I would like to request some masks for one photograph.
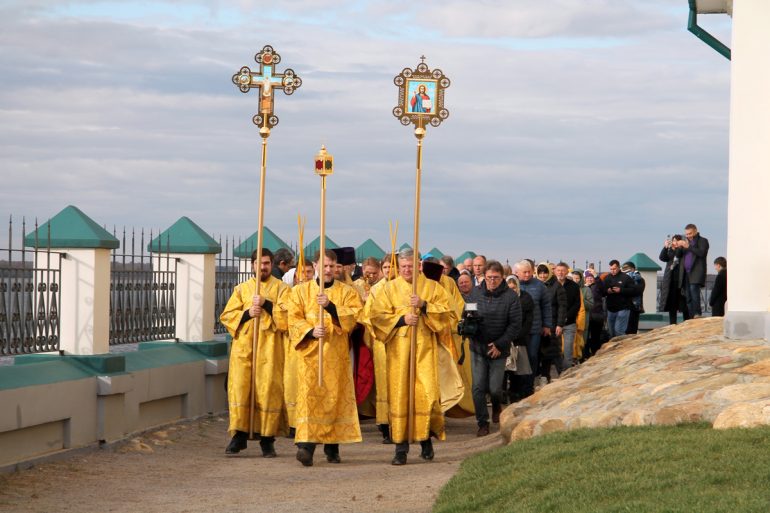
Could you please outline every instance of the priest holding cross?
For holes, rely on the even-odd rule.
[[[281,59],[271,46],[267,45],[254,57],[261,70],[255,73],[245,66],[232,76],[232,81],[244,94],[256,87],[260,92],[259,113],[251,119],[258,126],[262,142],[258,215],[257,246],[251,259],[255,277],[237,286],[220,318],[233,338],[230,353],[227,389],[230,418],[229,434],[233,437],[224,452],[229,455],[237,454],[247,448],[247,439],[259,439],[263,456],[269,458],[275,457],[274,438],[286,432],[286,411],[283,400],[283,376],[285,353],[286,311],[284,306],[288,288],[285,284],[270,275],[274,255],[263,247],[263,238],[267,145],[267,140],[278,119],[274,114],[274,92],[279,89],[290,95],[303,83],[290,68],[281,74],[274,73],[274,67]]]

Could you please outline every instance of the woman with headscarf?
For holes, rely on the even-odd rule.
[[[528,376],[534,370],[529,367],[529,362],[526,353],[527,344],[534,317],[534,301],[530,294],[521,290],[518,278],[514,275],[506,276],[506,285],[519,295],[521,308],[522,320],[521,329],[518,336],[513,340],[512,354],[517,356],[517,371],[506,370],[503,386],[504,392],[506,392],[509,404],[516,402],[527,396]],[[530,373],[522,372],[522,368],[529,368]]]

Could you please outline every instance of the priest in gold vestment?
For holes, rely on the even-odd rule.
[[[324,280],[324,293],[321,295],[318,281],[312,281],[295,286],[291,291],[288,303],[290,344],[297,353],[297,389],[295,442],[298,447],[297,458],[304,466],[311,466],[316,445],[323,442],[327,462],[340,464],[339,443],[361,442],[361,435],[355,397],[349,347],[349,334],[355,326],[362,307],[358,294],[354,288],[334,279],[336,256],[333,251],[327,250],[324,258],[317,257],[314,264],[318,278]],[[318,355],[319,339],[323,340],[323,381],[320,387],[318,381],[319,360]],[[321,305],[324,309],[323,318],[319,318]]]
[[[236,454],[247,447],[249,424],[250,400],[254,410],[254,430],[259,437],[263,457],[275,457],[274,441],[276,435],[286,435],[286,419],[283,398],[283,382],[285,335],[287,328],[287,315],[285,304],[288,297],[289,287],[271,274],[273,255],[267,248],[263,248],[260,266],[256,265],[257,251],[252,252],[252,270],[260,276],[260,294],[256,295],[256,277],[236,286],[220,317],[221,322],[232,336],[228,375],[229,433],[232,438],[226,449],[226,454]],[[252,373],[252,356],[254,319],[258,320],[259,333],[256,358],[256,371]],[[254,382],[255,398],[250,397],[252,382]]]
[[[377,338],[370,320],[372,304],[377,293],[391,278],[390,268],[392,253],[387,253],[378,264],[381,278],[371,286],[366,296],[361,322],[366,326],[373,355],[375,378],[375,420],[383,439],[383,444],[391,444],[388,414],[386,360],[386,351],[384,343]],[[396,277],[394,272],[392,277]]]
[[[297,391],[297,353],[289,341],[289,336],[286,337],[285,352],[284,375],[284,399],[289,429],[289,438],[293,439],[296,429],[296,415],[295,415]],[[312,264],[308,258],[303,261],[303,272],[295,274],[295,281],[297,285],[313,280],[315,271]]]
[[[368,354],[364,355],[363,349],[354,347],[354,357],[359,360],[355,362],[356,376],[356,389],[359,417],[376,417],[376,375],[374,356],[374,347],[375,341],[371,330],[366,321],[366,305],[372,289],[382,278],[380,267],[380,262],[375,258],[369,257],[364,259],[361,264],[362,276],[356,280],[352,284],[359,294],[363,307],[362,313],[359,317],[361,333],[360,339],[368,350]],[[367,387],[371,387],[365,397],[360,397],[361,390]],[[354,331],[353,340],[355,341],[357,337]]]
[[[421,458],[432,461],[434,453],[430,437],[434,436],[440,440],[445,439],[444,420],[441,404],[438,369],[438,354],[439,334],[448,326],[451,306],[447,294],[438,282],[428,279],[420,273],[417,277],[417,294],[412,294],[413,266],[413,250],[408,249],[401,252],[398,259],[399,277],[386,283],[377,292],[372,304],[369,320],[378,339],[383,341],[386,347],[389,417],[391,437],[396,446],[395,455],[392,461],[394,465],[406,464],[410,436],[407,432],[409,392],[409,358],[412,330],[417,329],[415,385],[414,383],[414,421],[410,438],[421,443]],[[417,307],[419,314],[412,313]]]

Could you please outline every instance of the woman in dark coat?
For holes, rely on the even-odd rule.
[[[517,346],[522,346],[526,348],[528,339],[532,326],[534,315],[534,302],[532,296],[525,291],[521,290],[518,278],[514,275],[511,275],[506,278],[506,284],[519,295],[522,317],[522,324],[518,336],[513,342],[512,351],[518,351]],[[512,371],[506,370],[504,379],[503,388],[504,392],[507,392],[507,397],[509,404],[519,401],[528,395],[527,390],[527,384],[529,381],[525,376],[517,374]]]
[[[684,276],[684,268],[682,264],[683,250],[679,248],[675,250],[671,246],[671,240],[666,240],[659,256],[660,260],[666,263],[664,270],[663,279],[661,284],[660,297],[658,311],[669,313],[670,324],[677,324],[677,312],[682,311],[684,320],[690,319],[686,304],[686,296],[682,291]],[[672,240],[682,240],[682,235],[674,235]]]

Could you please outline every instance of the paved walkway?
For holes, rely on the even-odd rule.
[[[447,419],[447,441],[434,443],[436,455],[434,462],[423,462],[419,457],[419,445],[412,447],[408,464],[403,467],[392,467],[393,446],[380,444],[381,437],[372,421],[362,424],[364,443],[341,446],[342,465],[327,464],[319,447],[313,467],[304,468],[295,459],[295,449],[291,441],[285,438],[277,440],[278,459],[262,459],[256,441],[241,456],[225,457],[227,417],[213,417],[166,427],[109,448],[76,453],[66,459],[39,465],[31,469],[0,477],[0,511],[27,512],[156,512],[160,513],[189,512],[429,512],[439,490],[457,470],[461,461],[468,456],[500,445],[500,437],[496,430],[489,436],[477,439],[474,419]]]

